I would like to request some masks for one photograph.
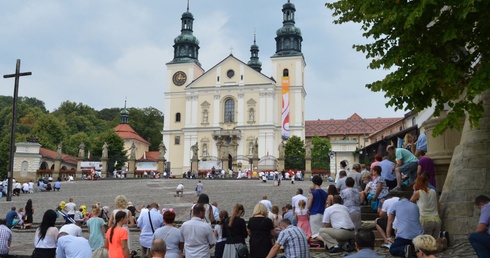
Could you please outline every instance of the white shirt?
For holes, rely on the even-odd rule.
[[[141,230],[140,238],[140,244],[145,247],[147,248],[151,248],[152,238],[153,238],[154,230],[155,230],[163,226],[163,216],[154,208],[152,208],[149,212],[148,210],[145,212],[141,212],[139,217],[138,218],[138,226]],[[152,224],[150,224],[150,218],[151,216],[151,220]],[[153,225],[153,230],[152,230],[151,226]],[[147,215],[150,214],[150,217]]]
[[[302,195],[302,194],[298,194],[292,197],[292,206],[295,210],[298,206],[298,202],[301,200],[303,200],[307,203],[305,204],[308,204],[308,198]]]
[[[34,183],[33,182],[29,182],[28,185],[29,185],[29,189],[32,190],[34,187]]]
[[[333,205],[325,209],[323,220],[322,222],[331,224],[332,228],[339,229],[353,229],[356,227],[355,226],[350,217],[349,214],[347,207],[344,206],[340,204],[333,204]]]
[[[184,242],[184,246],[185,250],[186,258],[210,258],[210,251],[209,244],[214,245],[216,242],[216,238],[210,225],[206,223],[201,219],[197,217],[192,217],[191,220],[184,222],[181,227],[181,242]]]
[[[22,186],[23,191],[29,191],[29,184],[28,183],[24,183]]]
[[[64,210],[65,210],[67,214],[75,214],[75,212],[76,204],[72,202],[68,202],[70,203],[66,203],[65,206]]]
[[[182,191],[184,189],[184,185],[183,184],[179,184],[176,189],[177,190]]]
[[[64,225],[60,228],[59,233],[64,232],[68,233],[68,234],[73,236],[80,237],[82,236],[82,229],[78,226],[75,224],[67,224],[65,225]]]
[[[272,207],[272,204],[269,200],[265,199],[263,200],[261,200],[260,203],[264,204],[267,208],[267,209],[269,213]]]

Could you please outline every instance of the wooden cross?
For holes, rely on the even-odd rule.
[[[7,201],[12,201],[12,190],[14,161],[14,153],[15,139],[16,123],[17,101],[18,94],[19,80],[21,76],[28,76],[33,74],[31,72],[27,72],[21,73],[20,70],[20,66],[21,60],[17,58],[16,69],[15,74],[9,74],[2,76],[5,78],[10,78],[15,77],[14,87],[14,91],[13,102],[11,131],[10,144],[10,158],[9,162],[8,181]]]

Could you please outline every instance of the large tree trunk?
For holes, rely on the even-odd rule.
[[[460,143],[454,150],[449,169],[440,200],[441,206],[441,212],[443,223],[443,229],[449,232],[451,237],[452,243],[466,241],[468,234],[475,231],[478,221],[480,212],[474,205],[474,201],[475,197],[482,194],[490,195],[490,173],[488,173],[490,166],[490,91],[487,91],[477,98],[476,101],[482,100],[485,109],[483,118],[481,119],[479,128],[471,128],[467,119],[465,122]]]

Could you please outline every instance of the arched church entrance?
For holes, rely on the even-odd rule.
[[[228,154],[228,170],[233,170],[233,156],[230,154]]]

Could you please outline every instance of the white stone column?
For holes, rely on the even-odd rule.
[[[214,95],[214,103],[212,109],[213,107],[213,123],[212,121],[213,127],[219,127],[220,116],[221,112],[220,107],[220,96],[219,92],[216,92]]]
[[[267,104],[266,93],[261,90],[261,91],[259,94],[259,104],[258,115],[259,121],[258,119],[257,124],[262,125],[266,122],[268,110],[267,109]]]
[[[266,106],[267,104],[266,112],[266,123],[269,124],[274,124],[274,111],[273,113],[274,107],[274,96],[273,89],[269,89],[266,95]]]
[[[244,101],[244,93],[241,91],[239,91],[238,94],[238,101],[237,105],[238,109],[237,120],[236,119],[237,123],[238,126],[242,126],[244,123],[244,121],[247,117],[248,119],[248,112],[249,111],[245,110]]]
[[[192,96],[189,94],[187,94],[186,99],[186,104],[185,113],[180,113],[182,114],[180,115],[185,117],[185,123],[184,128],[191,124],[191,120],[192,104]]]
[[[190,113],[188,113],[191,117],[191,121],[190,126],[193,127],[197,127],[198,121],[198,117],[199,111],[198,106],[198,97],[199,96],[195,95],[191,97],[191,109]]]

